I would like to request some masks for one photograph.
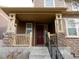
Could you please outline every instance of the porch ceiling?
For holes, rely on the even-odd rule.
[[[40,23],[38,22],[43,23],[47,23],[53,20],[55,20],[55,15],[53,14],[42,14],[36,13],[38,14],[33,13],[35,14],[17,14],[16,16],[18,20],[23,21],[27,21],[36,22]]]

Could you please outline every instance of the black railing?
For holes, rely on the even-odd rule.
[[[51,58],[52,58],[52,46],[50,42],[50,40],[48,36],[48,33],[46,33],[46,45],[48,48]]]
[[[49,37],[48,37],[48,33],[46,33],[46,45],[48,48],[51,57],[51,59],[64,59],[60,51],[59,51],[59,49],[58,49],[58,44],[57,44],[57,36],[55,35],[55,38],[53,38],[52,40],[51,39],[49,39]],[[53,40],[53,42],[52,41]],[[52,43],[54,43],[52,44]],[[53,44],[55,44],[53,45]],[[55,42],[54,41],[55,41]]]

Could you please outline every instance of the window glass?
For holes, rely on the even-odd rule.
[[[74,20],[68,20],[67,23],[68,27],[73,28],[71,27],[75,27],[75,23]]]
[[[71,18],[67,18],[66,23],[67,35],[70,36],[79,36],[79,19]]]
[[[29,22],[27,25],[27,28],[31,28],[31,24]]]
[[[26,33],[29,34],[30,34],[31,31],[32,33],[32,23],[27,23],[26,26]]]
[[[53,0],[45,0],[46,7],[47,6],[53,6]]]
[[[76,28],[68,28],[68,34],[71,35],[77,35]]]

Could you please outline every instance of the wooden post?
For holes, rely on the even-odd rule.
[[[34,29],[33,27],[34,33],[33,31],[34,35],[33,34],[34,38],[34,42],[33,40],[34,44],[35,47],[36,42],[35,44],[36,38],[36,24],[34,24]]]
[[[63,44],[65,37],[64,28],[63,24],[64,26],[63,21],[62,14],[58,13],[57,15],[56,13],[56,17],[55,24],[56,33],[57,37],[56,35],[57,39],[56,37],[57,41],[57,46],[60,47],[64,45],[64,42]]]
[[[57,13],[56,16],[55,25],[56,33],[60,32],[61,34],[63,31],[63,23],[62,14],[61,13]]]
[[[50,40],[50,32],[48,32],[48,36]]]
[[[30,47],[32,47],[32,32],[30,32]]]

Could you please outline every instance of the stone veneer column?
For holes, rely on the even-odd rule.
[[[16,29],[15,25],[16,15],[15,13],[10,13],[9,16],[9,20],[10,18],[7,30],[8,33],[16,33]]]
[[[55,26],[57,36],[57,40],[58,42],[57,43],[59,47],[65,46],[64,41],[65,37],[64,32],[63,20],[62,15],[61,13],[57,13],[56,15]]]
[[[6,33],[4,33],[3,44],[3,46],[9,47],[13,46],[12,42],[13,43],[14,36],[13,38],[14,35],[12,35],[16,33],[16,29],[15,25],[16,15],[14,13],[10,13],[9,15],[9,19],[8,26]]]

